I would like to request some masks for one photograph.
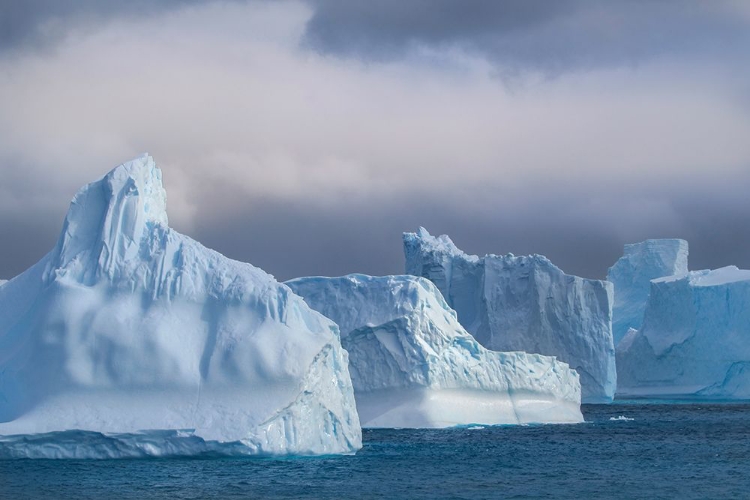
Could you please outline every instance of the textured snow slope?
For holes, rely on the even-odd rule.
[[[618,345],[617,356],[619,384],[617,393],[626,396],[690,396],[723,399],[750,399],[750,271],[731,266],[711,271],[700,271],[653,280],[642,327],[639,331],[631,330]]]
[[[421,227],[417,233],[404,233],[404,247],[406,259],[406,273],[427,278],[436,284],[450,306],[456,310],[459,321],[483,346],[496,351],[522,351],[554,356],[574,367],[581,377],[583,402],[608,402],[612,400],[616,386],[615,355],[611,327],[613,290],[611,283],[566,275],[543,256],[488,255],[481,258],[466,254],[457,248],[446,235],[434,237]]]
[[[663,277],[688,273],[688,242],[678,239],[658,239],[625,245],[623,255],[608,271],[607,280],[614,284],[613,333],[615,345],[623,338],[630,328],[640,329],[650,289],[650,280]]]
[[[579,376],[566,364],[549,357],[519,352],[493,352],[483,347],[462,327],[436,287],[426,279],[410,276],[371,277],[362,275],[350,275],[338,278],[301,278],[287,283],[313,307],[338,323],[341,329],[343,346],[349,351],[350,367],[360,417],[365,427],[441,427],[465,424],[499,424],[581,422]]]
[[[168,454],[176,449],[158,438],[158,430],[179,430],[200,445],[196,450],[231,442],[232,454],[313,454],[353,452],[361,446],[361,434],[348,368],[347,354],[341,347],[336,326],[259,268],[230,260],[167,227],[166,198],[160,171],[148,155],[115,168],[102,179],[82,188],[72,201],[57,247],[34,266],[0,288],[0,435],[76,430],[107,433],[142,433],[148,437],[150,455]],[[177,448],[181,454],[191,454],[190,438]],[[29,439],[28,456],[40,454]],[[76,450],[86,456],[84,443]]]

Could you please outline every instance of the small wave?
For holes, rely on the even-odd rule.
[[[479,425],[471,425],[465,428],[468,430],[481,430],[486,428],[485,426]]]
[[[609,421],[633,421],[636,419],[627,417],[626,416],[620,415],[620,416],[615,417],[611,417],[610,416]]]

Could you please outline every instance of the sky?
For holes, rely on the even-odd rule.
[[[750,265],[750,1],[634,0],[628,2],[495,0],[272,1],[146,0],[0,0],[0,278],[10,278],[32,265],[54,246],[70,200],[80,187],[145,151],[153,155],[163,172],[171,227],[234,259],[253,263],[282,280],[305,275],[396,274],[404,271],[401,233],[425,226],[432,234],[449,234],[460,249],[476,254],[544,254],[567,273],[600,279],[621,254],[623,244],[654,238],[684,238],[690,242],[690,269]]]

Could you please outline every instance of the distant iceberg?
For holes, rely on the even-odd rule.
[[[364,427],[404,427],[419,428],[477,424],[563,423],[583,421],[580,409],[580,384],[578,374],[566,364],[551,357],[520,352],[493,352],[483,347],[462,327],[436,287],[428,280],[412,276],[373,277],[356,274],[337,278],[301,278],[287,282],[294,292],[304,297],[309,305],[335,321],[341,329],[342,343],[349,353],[350,369],[360,418]]]
[[[437,286],[450,307],[456,310],[460,322],[483,346],[496,351],[521,351],[559,357],[580,374],[583,403],[609,402],[613,399],[617,383],[612,327],[613,289],[611,283],[567,275],[543,256],[488,255],[482,258],[464,253],[455,246],[448,236],[433,237],[423,227],[418,232],[403,234],[407,274],[428,278]]]
[[[699,271],[653,280],[641,330],[631,330],[618,345],[617,356],[619,384],[618,395],[652,397],[689,397],[723,399],[750,399],[750,270],[742,270],[732,266],[710,271]]]
[[[252,265],[232,261],[167,227],[166,197],[160,172],[149,155],[118,166],[100,180],[83,187],[72,201],[57,246],[36,265],[0,287],[0,436],[0,455],[80,457],[191,454],[215,451],[233,454],[308,455],[354,452],[361,447],[361,434],[348,367],[347,353],[342,349],[336,324],[311,309],[288,288]]]
[[[668,276],[688,273],[688,242],[680,239],[655,239],[633,244],[625,245],[623,255],[608,271],[607,280],[614,284],[613,333],[615,345],[626,335],[629,329],[640,329],[649,293],[651,280]]]

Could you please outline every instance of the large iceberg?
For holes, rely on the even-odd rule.
[[[613,288],[609,282],[585,279],[565,274],[543,256],[488,255],[482,258],[466,254],[457,248],[447,235],[433,237],[423,227],[416,233],[404,233],[404,248],[406,260],[406,273],[427,278],[434,283],[457,314],[460,322],[483,346],[496,351],[520,351],[555,356],[575,369],[581,377],[583,403],[611,402],[616,388],[615,352],[612,335],[612,314]]]
[[[727,399],[750,399],[750,270],[742,270],[731,266],[711,271],[699,271],[653,280],[641,330],[631,330],[619,344],[617,350],[618,378],[618,395],[649,397],[689,397]]]
[[[361,445],[361,431],[348,369],[348,354],[342,349],[336,324],[308,307],[302,299],[257,267],[230,260],[167,227],[166,198],[160,171],[147,155],[115,168],[103,178],[82,188],[73,199],[56,247],[32,268],[0,287],[0,435],[0,456],[4,443],[18,456],[89,456],[102,456],[101,446],[110,446],[103,456],[179,454],[208,451],[236,454],[323,454],[355,452]],[[98,439],[75,440],[70,437],[73,430]],[[6,437],[20,434],[37,436],[20,440]]]
[[[651,279],[688,273],[688,242],[680,239],[653,239],[638,243],[625,245],[623,255],[608,271],[607,280],[614,284],[613,335],[616,346],[630,328],[638,330],[641,326],[644,312],[648,298]]]
[[[562,423],[581,421],[579,376],[567,365],[551,357],[520,352],[493,352],[481,346],[462,326],[435,286],[426,279],[410,276],[373,277],[362,275],[351,275],[337,278],[300,278],[286,283],[314,308],[339,324],[344,348],[349,351],[350,369],[360,418],[364,427],[440,427],[474,424]]]

